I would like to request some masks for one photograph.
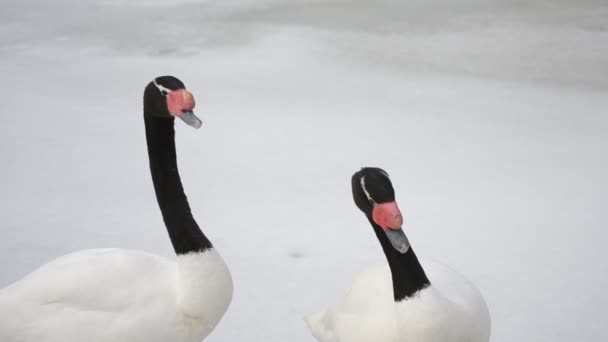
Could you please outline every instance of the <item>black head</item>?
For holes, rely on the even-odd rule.
[[[388,175],[383,169],[367,167],[361,169],[353,175],[351,180],[353,197],[356,204],[359,209],[364,212],[372,224],[383,246],[390,242],[394,249],[401,253],[406,253],[409,248],[409,242],[402,229],[403,221],[403,217],[396,202],[394,189]]]
[[[193,95],[187,91],[183,82],[177,78],[172,76],[161,76],[156,78],[147,85],[144,92],[144,109],[145,115],[162,119],[171,119],[178,117],[191,126],[198,128],[202,125],[201,121],[194,115],[193,111],[195,104]]]
[[[371,214],[373,207],[377,204],[389,203],[395,201],[395,193],[387,172],[380,168],[372,167],[364,167],[353,175],[351,181],[353,196],[355,202],[358,208],[367,214]]]

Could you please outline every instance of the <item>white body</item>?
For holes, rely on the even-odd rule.
[[[115,249],[95,249],[76,252],[59,258],[41,267],[21,280],[0,290],[0,341],[7,342],[199,342],[211,332],[227,310],[232,296],[232,282],[230,274],[220,255],[213,248],[201,253],[194,253],[178,256],[176,261],[138,251]]]
[[[461,275],[443,265],[429,261],[421,263],[432,285],[420,291],[414,296],[397,303],[394,303],[391,273],[387,264],[372,268],[356,277],[335,305],[323,312],[307,317],[306,320],[313,335],[321,342],[485,342],[489,340],[491,323],[487,306],[478,289]]]

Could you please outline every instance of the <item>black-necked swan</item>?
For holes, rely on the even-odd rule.
[[[420,263],[402,228],[403,218],[395,200],[394,189],[387,173],[379,168],[364,168],[352,175],[352,190],[355,203],[368,218],[381,245],[388,263],[368,270],[354,278],[338,301],[325,311],[305,318],[309,328],[318,341],[327,342],[488,342],[490,334],[490,318],[486,303],[477,288],[461,275],[443,265],[429,261]]]
[[[194,98],[179,79],[171,76],[161,76],[149,83],[144,92],[144,118],[150,168],[157,200],[171,241],[177,257],[173,260],[140,251],[119,249],[94,249],[75,252],[49,262],[20,280],[0,290],[0,341],[9,342],[200,342],[214,329],[228,308],[232,297],[232,279],[226,264],[194,220],[178,174],[174,135],[174,117],[178,117],[191,126],[199,128],[202,122],[193,114]]]

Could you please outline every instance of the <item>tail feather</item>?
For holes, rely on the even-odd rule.
[[[326,329],[323,320],[325,313],[323,312],[318,313],[306,316],[304,319],[308,326],[313,336],[320,342],[336,342],[335,338],[332,332]]]

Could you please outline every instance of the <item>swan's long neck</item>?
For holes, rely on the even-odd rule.
[[[183,254],[202,251],[212,248],[212,244],[200,229],[193,217],[180,179],[176,159],[174,119],[157,118],[145,112],[144,116],[150,168],[156,195],[159,206],[174,249],[177,254]]]
[[[385,232],[369,217],[370,222],[372,225],[385,254],[391,271],[394,297],[396,303],[412,296],[421,290],[429,286],[430,282],[423,269],[416,255],[411,246],[406,253],[401,253],[393,247],[387,237]]]

